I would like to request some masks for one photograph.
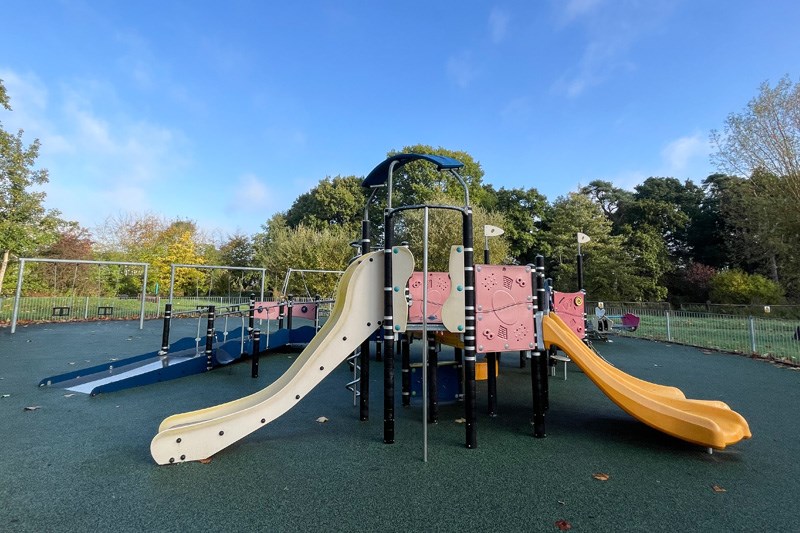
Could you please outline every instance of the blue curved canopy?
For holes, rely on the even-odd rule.
[[[408,163],[417,160],[424,160],[435,164],[439,170],[454,169],[460,168],[465,165],[461,162],[452,158],[436,155],[407,153],[409,154],[399,154],[389,157],[374,168],[365,179],[362,184],[365,187],[369,187],[383,184],[387,181],[389,168],[393,162],[397,162],[394,168],[395,170]]]

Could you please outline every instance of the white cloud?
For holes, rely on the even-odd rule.
[[[564,23],[568,23],[575,19],[586,15],[592,12],[601,4],[603,0],[569,0],[565,2],[558,2],[558,4],[561,9],[561,18]]]
[[[495,7],[491,10],[488,22],[491,39],[493,43],[499,43],[503,41],[507,35],[510,18],[509,14],[503,10]]]
[[[8,129],[25,128],[26,143],[38,138],[41,143],[40,158],[36,164],[49,170],[50,182],[46,188],[47,195],[46,206],[61,210],[67,218],[75,220],[88,227],[98,224],[111,212],[148,210],[163,197],[177,194],[169,185],[178,184],[188,161],[186,142],[182,132],[129,115],[122,110],[114,88],[92,80],[70,80],[68,88],[48,86],[34,74],[21,74],[8,70],[0,70],[14,110],[4,115],[4,126]]]
[[[470,53],[466,52],[456,56],[450,57],[447,62],[446,69],[449,77],[461,88],[467,88],[477,77],[479,72],[473,61]]]
[[[707,161],[711,148],[709,141],[706,135],[696,132],[689,136],[684,136],[669,142],[664,147],[661,152],[661,156],[667,170],[666,174],[668,175],[684,173],[691,163],[700,159]]]
[[[510,122],[527,121],[532,112],[532,108],[530,100],[525,97],[521,97],[509,100],[502,109],[500,113],[503,119]]]
[[[239,177],[230,192],[230,196],[226,204],[226,211],[231,213],[239,211],[253,211],[262,212],[275,202],[275,194],[266,184],[263,180],[253,173],[248,173]]]
[[[674,9],[674,2],[669,0],[661,2],[640,2],[636,0],[618,0],[614,2],[606,2],[602,0],[572,0],[565,3],[556,3],[556,24],[563,31],[570,32],[570,40],[585,42],[582,53],[575,63],[567,68],[561,77],[554,85],[555,89],[569,97],[577,97],[592,87],[602,84],[617,75],[635,70],[636,65],[631,52],[638,41],[655,36]]]

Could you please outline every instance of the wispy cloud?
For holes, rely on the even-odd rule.
[[[446,70],[451,80],[460,88],[466,88],[478,77],[479,71],[474,62],[471,52],[465,52],[456,56],[450,57],[447,62]]]
[[[502,42],[506,37],[508,32],[508,28],[510,20],[510,16],[508,12],[502,9],[496,7],[491,10],[488,21],[490,35],[492,42],[496,44]]]
[[[226,211],[232,213],[243,211],[249,212],[253,211],[262,212],[270,209],[275,202],[275,194],[260,177],[253,173],[246,173],[238,178],[234,186],[228,190],[230,195],[226,202]]]
[[[635,70],[637,64],[630,53],[637,42],[654,34],[672,12],[673,2],[669,0],[664,2],[641,2],[634,0],[620,0],[613,2],[602,0],[572,0],[556,3],[556,24],[563,31],[573,32],[574,39],[585,41],[582,52],[576,63],[569,67],[554,85],[556,90],[572,98],[580,96],[591,88],[602,84],[617,75]]]
[[[661,156],[666,168],[666,174],[669,175],[685,173],[692,163],[698,161],[707,161],[711,150],[711,146],[706,135],[696,131],[694,134],[678,138],[666,144],[661,152]]]
[[[561,19],[563,23],[568,23],[575,19],[588,14],[595,10],[604,0],[569,0],[565,2],[559,2],[559,6],[561,7]]]
[[[153,184],[176,180],[189,162],[186,140],[181,132],[162,125],[124,114],[116,106],[116,97],[111,88],[90,80],[71,80],[68,88],[48,87],[34,74],[21,74],[5,69],[0,74],[9,93],[14,111],[8,114],[5,128],[24,127],[27,143],[38,137],[41,143],[40,159],[36,164],[50,170],[47,205],[57,208],[66,216],[88,226],[94,226],[112,210],[149,210],[158,199],[159,189]],[[115,111],[103,113],[96,109],[95,103],[109,105]]]

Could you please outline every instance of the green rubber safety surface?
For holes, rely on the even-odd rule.
[[[422,462],[422,411],[419,397],[409,409],[400,407],[399,356],[396,361],[396,444],[382,444],[383,366],[373,360],[371,367],[371,421],[361,423],[350,392],[343,387],[352,375],[344,363],[286,415],[213,457],[209,464],[193,463],[158,467],[151,459],[148,446],[163,417],[232,400],[261,389],[287,369],[297,353],[271,354],[260,359],[260,379],[250,379],[249,361],[173,381],[92,397],[55,387],[36,387],[40,378],[158,349],[161,323],[153,320],[141,332],[134,321],[40,325],[0,330],[0,416],[3,440],[0,467],[0,531],[183,531],[200,528],[210,531],[458,531],[558,531],[556,521],[565,520],[575,531],[800,531],[800,518],[792,505],[800,485],[800,424],[796,421],[800,396],[800,372],[736,355],[709,353],[694,348],[623,338],[595,346],[612,364],[641,379],[680,387],[688,397],[723,400],[748,420],[754,438],[710,455],[703,449],[656,432],[622,412],[570,363],[567,382],[560,366],[549,382],[550,408],[547,414],[547,439],[532,438],[530,369],[520,369],[518,354],[503,354],[498,382],[498,416],[490,419],[486,414],[486,382],[478,382],[478,449],[464,448],[463,404],[439,405],[439,424],[429,425],[428,462]],[[195,335],[196,324],[175,322],[172,338]],[[609,476],[605,482],[592,477],[600,472]],[[445,346],[439,360],[452,357]]]

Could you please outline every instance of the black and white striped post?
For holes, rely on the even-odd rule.
[[[533,294],[534,295],[535,345],[531,355],[531,369],[534,437],[541,438],[546,437],[545,418],[545,405],[544,380],[548,379],[547,374],[547,362],[542,339],[543,332],[541,328],[543,312],[545,307],[544,272],[544,257],[538,254],[535,259],[536,263],[531,271]],[[545,372],[541,372],[544,365]]]
[[[464,279],[465,311],[464,360],[466,448],[477,448],[476,399],[475,365],[476,361],[475,295],[474,288],[475,284],[473,238],[473,224],[471,208],[467,205],[463,210]]]
[[[384,223],[384,314],[382,328],[383,332],[384,396],[384,443],[391,444],[395,441],[394,383],[394,342],[392,282],[392,257],[393,249],[392,245],[393,227],[393,212],[391,208],[385,210]]]
[[[359,395],[359,421],[369,421],[369,405],[370,343],[369,337],[361,343],[360,356]],[[362,222],[361,255],[369,254],[370,248],[369,222],[368,218],[369,200],[367,201]],[[373,192],[370,197],[370,201],[376,192],[373,188]]]
[[[213,367],[213,345],[215,333],[215,306],[213,305],[208,306],[207,327],[205,352],[206,358],[206,370],[211,370]]]
[[[158,355],[163,357],[169,354],[169,346],[170,328],[172,313],[172,303],[166,303],[165,308],[163,321],[162,338],[161,349]]]

